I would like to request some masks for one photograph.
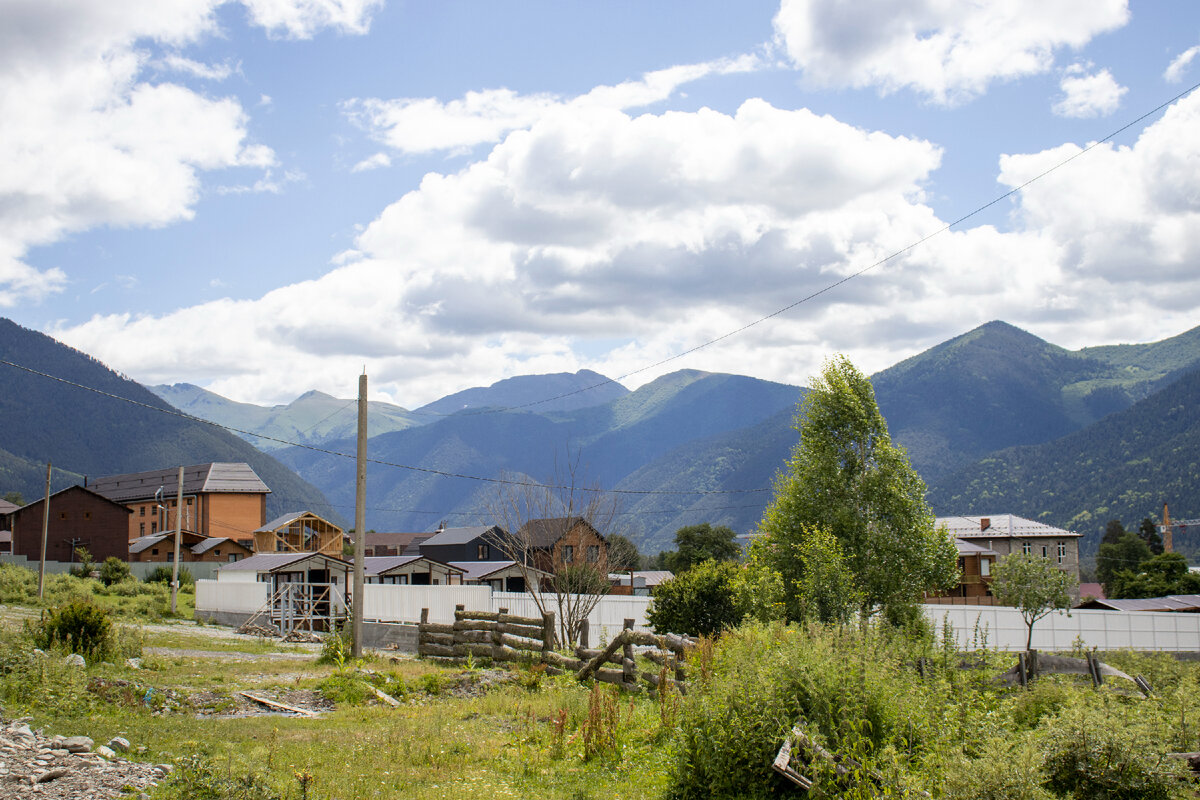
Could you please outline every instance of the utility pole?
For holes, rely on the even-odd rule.
[[[1164,502],[1162,537],[1163,543],[1163,552],[1168,553],[1173,552],[1173,528],[1171,522],[1167,503]]]
[[[352,658],[362,658],[362,637],[364,590],[365,526],[366,453],[367,447],[367,377],[365,369],[359,380],[357,432],[356,473],[356,496],[353,587],[352,602]]]
[[[48,534],[48,528],[50,508],[50,499],[52,464],[48,461],[47,466],[42,533],[40,565],[39,571],[38,592],[39,601],[43,599],[44,593],[44,581]]]
[[[178,473],[177,502],[176,511],[176,527],[174,541],[174,552],[171,589],[171,613],[174,617],[177,612],[177,600],[180,551],[181,547],[183,493],[184,467],[180,465]]]

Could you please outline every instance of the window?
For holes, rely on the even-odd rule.
[[[218,548],[214,550],[214,555],[218,557],[222,554],[219,548]]]
[[[986,577],[990,576],[990,558],[981,558],[980,562],[981,576]]]
[[[144,505],[139,507],[139,516],[145,517],[146,513],[146,508]]]
[[[145,534],[145,523],[143,522],[139,524],[139,536],[144,536]]]
[[[186,498],[186,504],[187,506],[191,506],[192,504],[192,498]]]
[[[1028,541],[1024,541],[1022,544],[1022,552],[1027,555],[1032,554],[1032,544]]]
[[[169,551],[166,555],[166,559],[168,563],[173,562],[174,560],[174,555],[173,551]]]
[[[238,558],[238,554],[234,553],[230,553],[227,560],[231,563],[237,562]]]
[[[1060,564],[1064,562],[1066,558],[1066,546],[1064,542],[1057,542],[1057,559]]]
[[[571,545],[563,545],[561,549],[561,557],[564,564],[572,564],[574,561],[574,547]]]
[[[60,520],[66,520],[67,518],[67,513],[65,512],[60,512],[59,517]]]
[[[151,534],[153,535],[157,533],[157,522],[152,522],[151,525]]]
[[[86,520],[91,520],[92,516],[92,515],[91,511],[84,511],[83,514],[83,518]]]
[[[488,560],[490,556],[490,549],[488,544],[479,544],[477,547],[477,560]]]
[[[596,564],[599,560],[599,553],[600,549],[598,545],[589,545],[586,549],[586,559],[589,563]]]
[[[1042,557],[1047,558],[1048,558],[1048,546],[1046,545],[1042,545]]]
[[[155,556],[159,554],[159,550],[157,548],[153,548],[151,552]]]

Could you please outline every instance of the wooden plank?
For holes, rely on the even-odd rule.
[[[374,686],[368,683],[368,686],[376,697],[393,707],[397,707],[401,705],[399,701],[393,697]]]
[[[239,694],[257,703],[270,707],[288,711],[306,717],[315,717],[316,713],[267,698],[252,694],[248,692],[242,691]]]

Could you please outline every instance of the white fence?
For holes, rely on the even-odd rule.
[[[1200,614],[1161,612],[1128,612],[1077,610],[1068,613],[1056,612],[1035,623],[1032,647],[1049,651],[1069,651],[1077,642],[1103,650],[1189,651],[1200,652]],[[539,616],[535,604],[528,594],[496,592],[487,586],[415,586],[369,584],[365,586],[364,619],[388,622],[418,622],[422,608],[430,609],[430,622],[453,623],[456,604],[475,611],[496,611],[501,607],[518,616]],[[928,605],[923,608],[940,632],[945,619],[951,623],[958,646],[963,649],[982,644],[1004,650],[1019,650],[1025,647],[1027,629],[1017,609],[991,606]],[[267,602],[267,584],[201,580],[196,582],[196,608],[200,611],[253,613]],[[636,628],[649,628],[646,614],[651,598],[642,596],[609,596],[601,598],[588,617],[593,645],[602,640],[610,640],[620,631],[624,619],[634,619]]]
[[[1069,613],[1054,612],[1035,623],[1031,646],[1038,650],[1057,651],[1071,650],[1077,641],[1089,648],[1095,647],[1102,651],[1128,649],[1148,651],[1200,651],[1200,614],[1169,612],[1126,612],[1091,610],[1074,610]],[[1028,629],[1019,611],[1013,608],[989,606],[926,605],[925,612],[941,632],[943,621],[948,620],[953,627],[959,647],[964,649],[983,644],[1003,650],[1021,650],[1025,648]]]

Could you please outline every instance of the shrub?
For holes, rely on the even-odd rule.
[[[1042,757],[1035,742],[1028,737],[1015,740],[1006,737],[990,740],[978,759],[961,758],[945,769],[944,796],[947,800],[1053,800],[1054,795],[1042,786],[1046,779]]]
[[[734,581],[741,568],[736,564],[729,562],[706,561],[663,583],[656,591],[651,605],[647,612],[647,619],[657,632],[694,635],[713,635],[740,623],[744,615],[737,602]]]
[[[317,664],[335,664],[339,669],[344,668],[351,657],[352,651],[351,633],[345,625],[335,627],[324,636],[321,652],[317,660]]]
[[[172,579],[173,569],[172,565],[160,565],[149,571],[144,579],[145,583],[164,583],[169,586]],[[194,578],[190,572],[186,567],[179,566],[178,579],[181,587],[194,585]]]
[[[132,577],[129,565],[124,561],[114,556],[110,556],[102,564],[99,571],[99,580],[106,586],[111,586],[114,584],[129,580]]]
[[[34,638],[42,648],[63,647],[92,659],[104,659],[116,650],[115,634],[108,611],[82,601],[74,601],[66,605],[51,610],[42,623],[34,628]]]
[[[249,772],[240,777],[235,777],[230,769],[219,768],[210,762],[197,755],[182,758],[175,762],[175,767],[156,794],[161,797],[185,800],[281,800],[282,795],[271,787],[257,774]]]
[[[95,563],[91,554],[86,548],[78,547],[74,551],[75,557],[79,560],[78,564],[69,567],[69,574],[75,577],[82,578],[89,578],[95,567]]]

